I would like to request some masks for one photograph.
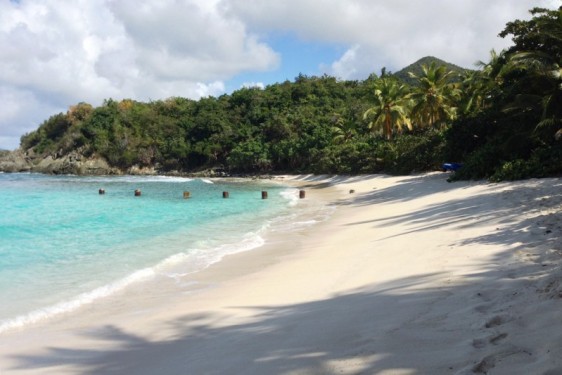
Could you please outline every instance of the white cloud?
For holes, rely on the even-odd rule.
[[[18,146],[21,135],[36,129],[38,125],[48,118],[51,115],[59,113],[65,110],[52,105],[48,100],[42,99],[29,90],[23,90],[13,87],[0,87],[0,103],[2,103],[2,110],[0,110],[0,148],[12,149]],[[17,127],[12,125],[17,123]]]
[[[224,17],[213,4],[217,3],[203,0],[187,1],[163,0],[156,2],[146,2],[139,4],[138,0],[121,0],[111,2],[110,9],[123,26],[130,41],[135,47],[137,65],[143,74],[150,74],[157,80],[174,80],[205,81],[229,78],[242,71],[253,70],[266,70],[277,65],[279,57],[268,46],[261,42],[253,35],[248,34],[244,25],[238,19]]]
[[[402,0],[325,0],[321,2],[317,0],[224,0],[228,13],[244,21],[250,28],[261,32],[288,31],[295,33],[305,41],[342,44],[350,47],[339,60],[334,62],[327,73],[338,75],[342,78],[362,78],[384,66],[396,71],[424,56],[432,55],[465,67],[473,67],[476,61],[488,59],[491,48],[501,50],[511,42],[497,37],[507,22],[520,18],[529,18],[528,10],[535,6],[554,8],[559,5],[559,0],[493,0],[426,0],[422,1]]]
[[[36,128],[42,121],[78,102],[85,101],[97,106],[106,98],[122,99],[153,100],[175,96],[195,98],[225,93],[224,81],[243,71],[262,71],[274,68],[279,62],[279,56],[255,35],[249,33],[243,23],[220,12],[218,0],[80,0],[62,3],[55,0],[24,0],[20,2],[0,2],[0,97],[16,99],[3,101],[0,117],[0,147],[17,148],[19,135]]]
[[[340,59],[332,64],[331,69],[335,76],[345,78],[354,76],[357,72],[357,66],[358,62],[357,59],[358,51],[361,47],[359,45],[355,45],[346,51]]]
[[[395,71],[427,54],[470,68],[476,60],[487,60],[490,48],[502,49],[510,42],[496,37],[508,21],[529,17],[528,10],[534,6],[558,7],[559,0],[321,0],[79,0],[69,2],[50,0],[22,0],[17,2],[0,0],[0,99],[2,103],[0,118],[0,147],[16,147],[20,135],[35,128],[48,117],[82,101],[98,106],[105,98],[151,100],[177,96],[196,98],[224,93],[226,81],[242,73],[272,70],[280,64],[281,58],[265,41],[272,35],[296,35],[304,41],[336,45],[345,51],[339,58],[320,67],[321,71],[343,78],[362,78],[385,67]]]

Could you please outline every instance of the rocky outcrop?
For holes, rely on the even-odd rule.
[[[0,153],[0,171],[7,172],[27,172],[31,170],[31,165],[30,161],[21,150],[10,151],[12,152],[7,151]]]
[[[120,170],[116,168],[110,167],[108,163],[102,158],[85,158],[74,152],[55,159],[51,156],[42,159],[36,164],[32,166],[31,171],[34,172],[49,174],[64,174],[87,175],[102,175],[123,174]]]
[[[213,177],[227,177],[232,176],[224,168],[219,167],[197,171],[164,171],[160,170],[159,165],[147,166],[141,166],[135,165],[126,169],[121,169],[110,166],[104,158],[96,156],[84,156],[79,149],[70,152],[70,153],[63,155],[56,153],[45,156],[35,154],[32,148],[25,151],[19,149],[14,151],[0,151],[0,172],[31,172],[49,174],[97,175],[160,175],[204,178]],[[249,177],[244,174],[237,177]]]
[[[51,155],[44,157],[37,157],[32,151],[24,152],[21,150],[17,150],[0,155],[0,171],[7,172],[32,172],[50,174],[100,175],[124,174],[121,170],[111,167],[103,158],[95,157],[86,157],[75,151],[59,157]]]
[[[141,167],[137,165],[135,165],[127,169],[126,174],[131,175],[158,175],[158,171],[153,166],[147,167]]]

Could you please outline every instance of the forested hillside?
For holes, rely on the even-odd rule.
[[[73,153],[85,158],[104,158],[109,165],[125,172],[132,167],[153,167],[160,173],[180,173],[219,168],[231,173],[300,172],[325,173],[410,173],[416,171],[438,170],[444,161],[462,162],[464,166],[453,178],[472,178],[511,179],[560,174],[562,170],[562,69],[562,10],[537,9],[532,10],[533,19],[508,23],[501,36],[514,39],[514,46],[506,51],[491,53],[490,60],[473,71],[458,70],[431,57],[405,69],[409,72],[407,82],[401,74],[372,74],[366,81],[340,81],[330,76],[312,77],[301,75],[294,80],[259,88],[244,88],[218,98],[210,97],[196,101],[178,97],[146,103],[129,100],[107,100],[99,108],[80,102],[69,109],[48,119],[35,131],[23,136],[20,147],[32,161],[47,157],[56,158]]]
[[[422,74],[422,66],[429,66],[432,64],[439,66],[445,66],[446,70],[454,73],[451,78],[453,82],[459,82],[460,78],[470,73],[470,69],[465,69],[432,56],[427,56],[420,59],[414,63],[392,74],[404,82],[410,85],[416,85],[417,81],[409,74],[412,73],[417,76]]]

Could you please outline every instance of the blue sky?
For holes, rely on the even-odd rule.
[[[79,102],[87,102],[95,106],[102,104],[104,99],[158,100],[178,96],[195,99],[229,93],[245,85],[265,85],[294,79],[300,73],[311,76],[326,74],[342,79],[363,79],[384,67],[396,71],[424,56],[430,55],[470,69],[479,60],[487,61],[491,49],[501,50],[511,43],[496,36],[510,20],[529,18],[528,10],[537,5],[554,9],[561,5],[561,0],[230,0],[76,0],[62,4],[59,0],[0,0],[0,145],[0,149],[16,149],[21,135],[34,130],[45,120]]]
[[[228,92],[235,90],[248,83],[262,83],[265,85],[287,80],[292,81],[300,74],[310,76],[327,74],[329,72],[324,68],[337,59],[345,52],[345,46],[340,46],[336,44],[322,43],[310,41],[305,41],[292,33],[274,33],[266,41],[280,56],[280,61],[277,67],[268,71],[242,72],[228,81],[226,88]]]

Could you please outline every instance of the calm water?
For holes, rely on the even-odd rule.
[[[233,181],[158,177],[97,177],[51,176],[32,174],[0,174],[0,331],[29,324],[61,313],[75,310],[137,283],[155,277],[176,277],[197,271],[219,260],[226,254],[249,250],[261,246],[271,231],[291,231],[297,226],[312,224],[326,216],[329,210],[313,200],[298,200],[298,190],[270,182],[237,180]],[[261,200],[261,190],[268,190],[268,199]],[[229,191],[230,199],[222,199],[222,191]],[[190,191],[191,198],[183,199],[183,191]],[[134,197],[134,189],[142,190],[142,196]],[[106,195],[98,195],[98,188],[105,188]]]

